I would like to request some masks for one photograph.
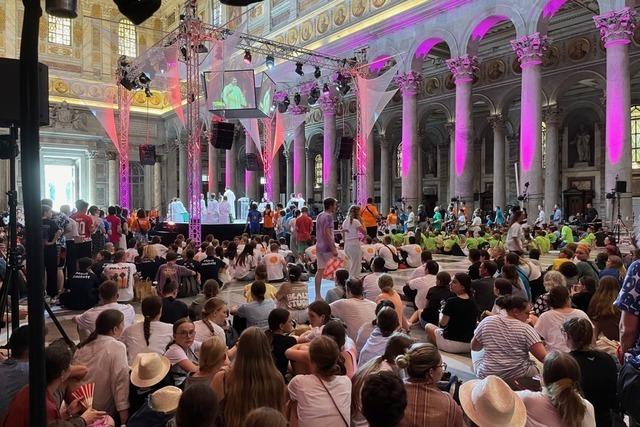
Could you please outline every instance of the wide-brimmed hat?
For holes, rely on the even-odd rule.
[[[166,376],[170,369],[171,365],[170,361],[167,358],[156,353],[139,353],[136,357],[131,367],[131,372],[130,377],[131,381],[135,386],[143,388],[150,387],[160,382]]]
[[[527,417],[525,405],[518,395],[499,377],[491,375],[481,380],[470,380],[461,385],[459,395],[461,406],[469,418],[480,427],[523,427],[526,423]]]
[[[177,409],[182,392],[182,390],[174,386],[166,386],[150,394],[150,405],[155,412],[172,413],[176,411]]]

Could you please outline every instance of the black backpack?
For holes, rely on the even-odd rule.
[[[198,285],[195,276],[188,276],[182,278],[179,287],[177,297],[178,298],[192,297],[198,295],[199,291]]]

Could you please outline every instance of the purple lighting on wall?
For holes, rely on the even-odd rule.
[[[546,18],[550,18],[555,15],[558,11],[568,0],[549,0],[545,6],[543,10],[543,17]]]
[[[419,45],[419,46],[416,51],[416,57],[421,58],[427,55],[431,50],[434,47],[438,44],[443,41],[442,39],[438,38],[430,38],[425,40]]]
[[[623,99],[625,95],[622,85],[607,84],[607,99],[613,101],[607,103],[606,116],[607,123],[610,123],[611,125],[606,126],[606,144],[609,161],[611,165],[616,165],[621,161],[624,150],[624,126],[621,124],[630,119],[625,115]]]
[[[490,16],[478,24],[474,30],[472,34],[472,39],[477,41],[483,39],[486,34],[495,26],[509,20],[507,17],[501,16]]]
[[[387,62],[391,57],[388,55],[382,55],[380,56],[379,56],[370,63],[370,72],[373,73],[377,73],[381,71],[383,69]]]

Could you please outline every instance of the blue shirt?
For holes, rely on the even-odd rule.
[[[640,317],[640,261],[634,261],[629,267],[618,296],[614,304],[618,308],[635,316]],[[625,356],[625,360],[633,365],[636,369],[640,369],[640,336],[637,337],[635,345],[629,349]]]
[[[249,227],[252,232],[258,232],[260,229],[260,222],[262,218],[262,215],[259,211],[255,210],[250,210],[248,213],[247,218],[248,224],[249,222]]]

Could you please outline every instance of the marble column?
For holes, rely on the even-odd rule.
[[[108,202],[109,206],[113,206],[117,204],[118,198],[118,177],[117,168],[118,170],[117,161],[117,156],[115,152],[107,152],[108,174]]]
[[[505,181],[505,147],[506,143],[505,136],[505,122],[501,115],[495,115],[488,118],[493,130],[493,207],[498,206],[504,210],[505,208],[505,194],[506,190]]]
[[[292,194],[294,190],[293,183],[293,166],[292,143],[290,143],[288,148],[284,152],[286,163],[286,195],[285,199],[288,201]]]
[[[237,167],[238,169],[237,161],[236,148],[237,144],[234,144],[229,150],[225,150],[225,187],[230,189],[236,193],[236,196],[239,197],[238,193],[237,184]]]
[[[418,187],[418,180],[419,180],[417,168],[418,152],[418,139],[417,132],[418,128],[417,117],[417,94],[422,78],[421,74],[414,72],[409,73],[396,76],[395,81],[402,94],[403,103],[402,108],[402,186],[401,194],[408,206],[413,204],[414,210],[417,210],[418,196],[419,192]]]
[[[541,126],[542,118],[542,99],[541,78],[542,58],[549,45],[548,37],[537,32],[511,41],[511,45],[519,60],[522,69],[520,139],[520,154],[519,158],[520,174],[519,180],[521,192],[527,191],[528,197],[528,211],[532,216],[537,210],[537,205],[541,204],[544,197],[541,142],[542,132]],[[524,189],[527,182],[529,184],[528,189]]]
[[[185,140],[178,141],[179,167],[179,197],[183,204],[188,209],[189,198],[188,191],[188,164],[187,141]]]
[[[306,165],[305,168],[306,175],[305,182],[305,200],[313,199],[314,195],[315,177],[315,163],[314,161],[315,155],[307,150],[306,149],[305,154]]]
[[[87,184],[85,195],[86,193],[86,199],[89,204],[92,205],[97,203],[96,198],[96,160],[98,155],[98,151],[91,150],[87,152]]]
[[[208,148],[208,192],[214,194],[218,194],[220,191],[218,183],[218,173],[219,169],[218,156],[218,149],[209,144],[207,148]]]
[[[473,132],[471,90],[474,74],[478,68],[478,58],[470,55],[464,55],[459,57],[448,60],[447,64],[452,74],[456,85],[455,106],[455,136],[453,169],[455,173],[455,194],[470,206],[473,202],[474,187],[473,182],[474,171],[473,150]]]
[[[153,176],[153,203],[152,208],[157,209],[160,214],[163,207],[162,196],[162,160],[160,156],[157,156],[156,162],[153,166],[154,171]]]
[[[391,181],[391,149],[389,141],[385,137],[384,135],[380,135],[380,147],[381,151],[380,162],[381,166],[380,167],[381,172],[380,177],[380,212],[385,215],[389,210],[392,204],[391,187],[390,185]]]
[[[144,181],[144,206],[134,206],[133,209],[142,208],[148,210],[153,207],[154,189],[154,165],[143,165]]]
[[[305,122],[303,122],[294,130],[293,151],[293,191],[297,194],[301,193],[306,200],[310,196],[305,194],[306,190],[306,168],[305,147],[306,143],[305,138]],[[306,114],[306,109],[300,106],[296,106],[289,109],[290,113],[295,115]]]
[[[627,193],[620,195],[620,213],[629,225],[629,220],[632,215],[632,200],[631,196],[632,178],[632,154],[630,136],[630,78],[628,49],[635,27],[636,12],[632,9],[626,7],[617,11],[613,11],[594,17],[595,25],[599,30],[606,52],[606,144],[604,189],[608,191],[616,186],[616,180],[625,181],[627,185]]]
[[[374,130],[372,129],[370,134],[368,135],[366,144],[367,150],[367,155],[366,168],[367,172],[366,177],[366,191],[367,197],[375,198],[375,189],[374,184],[375,172],[374,160],[375,152],[375,147]]]
[[[452,198],[456,197],[456,190],[455,186],[456,182],[455,167],[454,169],[455,161],[455,123],[451,122],[445,124],[445,127],[448,132],[450,142],[448,146],[449,146],[449,159],[448,172],[449,176],[448,185],[448,195],[445,201],[441,201],[441,204],[445,204],[448,206]]]
[[[275,205],[280,201],[280,181],[281,177],[280,168],[280,157],[278,151],[273,157],[271,165],[271,185],[272,191],[271,198]],[[275,210],[275,206],[271,206],[274,208]]]
[[[324,93],[319,100],[321,110],[323,114],[323,199],[330,197],[337,198],[337,189],[338,175],[337,170],[338,160],[335,155],[336,147],[336,106],[339,98]]]
[[[245,169],[244,179],[245,185],[245,193],[248,198],[252,200],[259,200],[258,193],[258,184],[257,180],[258,172]],[[248,132],[245,132],[245,152],[247,156],[256,154],[257,148],[254,142]]]
[[[550,215],[555,204],[561,204],[559,190],[561,186],[559,175],[560,170],[558,132],[560,121],[560,110],[555,107],[547,109],[544,113],[544,119],[546,126],[546,146],[545,155],[544,204],[545,212]]]

